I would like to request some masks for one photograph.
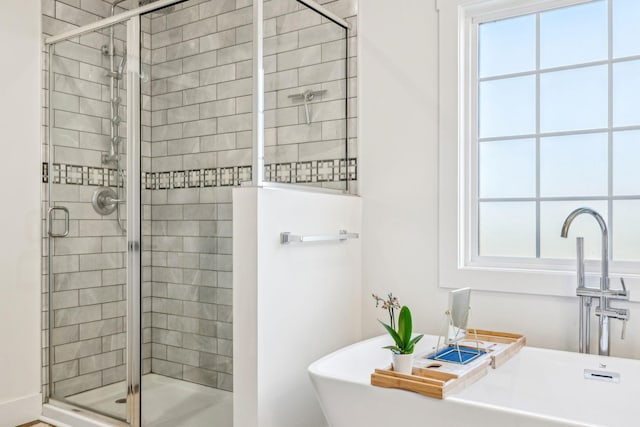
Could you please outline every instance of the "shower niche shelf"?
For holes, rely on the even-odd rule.
[[[467,339],[459,343],[459,349],[473,351],[480,350],[484,353],[467,363],[462,364],[433,359],[434,352],[423,353],[414,358],[411,376],[394,372],[392,365],[381,369],[376,369],[371,375],[371,384],[380,387],[401,389],[418,393],[432,398],[443,399],[452,394],[477,381],[486,375],[490,368],[497,369],[516,354],[526,343],[526,338],[522,335],[510,333],[470,329],[466,335],[474,339]]]

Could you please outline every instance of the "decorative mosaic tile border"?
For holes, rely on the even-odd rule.
[[[97,186],[116,186],[116,176],[115,169],[86,166],[66,164],[53,163],[50,172],[48,163],[42,162],[42,183],[48,183],[50,178],[54,184],[84,185]],[[123,178],[126,179],[126,171],[123,171]]]
[[[142,187],[148,190],[193,188],[227,186],[238,186],[241,182],[252,181],[252,166],[227,167],[142,173]],[[264,181],[284,183],[314,183],[352,181],[357,180],[357,158],[341,159],[265,164]],[[50,172],[48,163],[42,163],[42,183],[48,183],[50,178],[54,184],[84,185],[93,186],[116,186],[116,169],[54,163]],[[123,179],[126,179],[126,171],[123,171]]]

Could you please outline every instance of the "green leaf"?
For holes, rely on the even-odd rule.
[[[382,348],[393,350],[392,351],[395,353],[397,353],[402,354],[402,350],[400,349],[396,346],[386,346]]]
[[[414,352],[415,344],[422,339],[424,335],[418,335],[409,341],[409,342],[406,346],[403,353],[406,354],[411,354]]]
[[[415,337],[409,342],[409,345],[414,345],[423,338],[424,335],[420,335]]]
[[[401,309],[398,320],[398,334],[402,340],[403,346],[398,346],[403,348],[407,346],[411,340],[412,328],[412,320],[410,311],[407,306],[403,306]]]
[[[388,325],[380,321],[379,321],[385,328],[394,340],[398,348],[403,348],[403,343],[400,336],[399,335],[395,330]]]

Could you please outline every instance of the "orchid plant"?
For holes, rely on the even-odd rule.
[[[376,308],[382,302],[382,308],[388,310],[390,318],[390,324],[381,323],[394,340],[395,344],[383,347],[389,349],[394,353],[399,354],[412,354],[414,350],[416,343],[422,339],[422,334],[417,336],[412,339],[412,319],[410,309],[406,306],[402,306],[398,318],[398,328],[395,327],[395,309],[400,308],[399,300],[389,292],[387,301],[374,294],[372,295],[376,302]]]
[[[401,309],[398,298],[393,296],[392,293],[388,293],[386,300],[380,297],[376,294],[372,294],[372,296],[376,301],[376,308],[380,306],[383,309],[388,311],[389,316],[390,320],[390,324],[393,329],[395,329],[395,309]]]

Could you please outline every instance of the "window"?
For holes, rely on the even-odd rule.
[[[439,0],[440,19],[441,191],[440,201],[441,235],[441,276],[461,285],[490,279],[504,284],[486,286],[511,291],[510,283],[520,275],[574,270],[575,236],[584,236],[587,259],[600,259],[600,231],[592,217],[583,217],[572,225],[569,240],[559,237],[563,220],[575,207],[588,206],[596,210],[608,221],[612,272],[636,273],[640,255],[640,61],[640,2],[634,0],[565,1],[561,0],[497,1]],[[564,294],[558,288],[571,289],[565,273],[563,278],[535,293]],[[460,283],[460,272],[476,271],[474,275],[464,274],[467,283]],[[497,279],[496,271],[511,272]],[[597,272],[596,262],[591,263],[590,270]]]

